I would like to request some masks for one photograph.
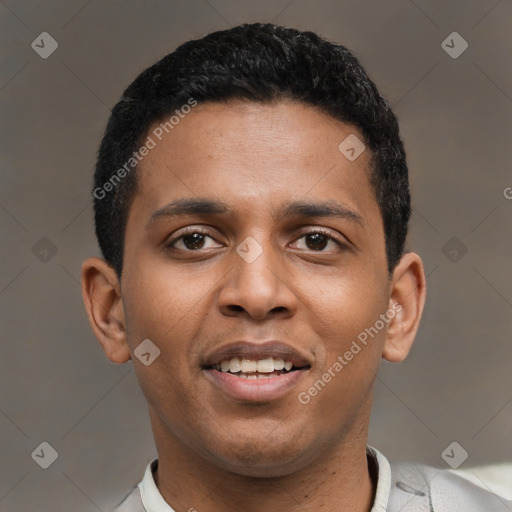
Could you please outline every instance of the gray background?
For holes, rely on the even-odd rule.
[[[117,366],[108,362],[88,325],[79,289],[80,264],[89,255],[99,255],[93,231],[90,187],[96,152],[111,108],[138,73],[187,39],[248,21],[267,21],[315,31],[352,49],[394,107],[400,122],[410,164],[414,211],[408,247],[422,254],[428,275],[428,296],[424,318],[412,353],[402,365],[383,363],[377,384],[370,442],[393,460],[408,459],[448,468],[440,453],[455,440],[470,454],[463,467],[512,460],[512,399],[511,342],[512,312],[511,227],[512,202],[503,193],[512,184],[511,161],[512,78],[511,74],[512,8],[511,0],[401,1],[388,0],[338,1],[287,0],[251,2],[230,0],[152,1],[8,1],[0,3],[2,51],[0,88],[2,144],[0,204],[1,256],[0,279],[1,340],[0,401],[0,511],[107,511],[140,477],[155,451],[145,405],[130,364]],[[59,458],[45,471],[35,463],[30,454],[44,440],[58,451]],[[60,46],[48,59],[42,59],[30,46],[42,31],[50,32]],[[450,57],[440,45],[451,32],[458,31],[470,46],[457,60]]]

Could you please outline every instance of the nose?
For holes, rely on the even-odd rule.
[[[254,261],[244,259],[237,252],[233,252],[233,267],[227,274],[217,298],[220,311],[224,316],[246,316],[255,320],[264,320],[271,317],[289,318],[295,314],[297,307],[298,299],[289,286],[290,276],[286,271],[283,260],[268,245],[264,247],[260,244],[262,251]]]

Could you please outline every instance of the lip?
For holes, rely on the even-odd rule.
[[[245,340],[239,340],[223,345],[206,355],[201,366],[207,378],[216,387],[235,400],[246,402],[267,402],[281,398],[289,392],[307,373],[311,369],[312,363],[311,359],[290,345],[277,340],[253,342]],[[279,358],[293,363],[294,370],[267,378],[253,379],[244,379],[228,372],[217,371],[213,366],[233,357],[252,360],[260,360],[272,357]]]
[[[277,340],[273,340],[262,342],[252,342],[244,340],[240,340],[223,345],[206,355],[201,365],[204,368],[218,364],[225,360],[235,357],[252,360],[258,360],[270,358],[270,357],[281,358],[286,361],[291,361],[296,368],[303,368],[312,365],[312,361],[307,356],[302,354],[292,346]]]
[[[215,369],[204,369],[206,376],[213,384],[224,392],[233,399],[244,402],[262,403],[276,400],[287,394],[306,374],[310,368],[304,368],[284,373],[278,376],[250,380],[238,377],[234,374],[227,372],[222,372]]]

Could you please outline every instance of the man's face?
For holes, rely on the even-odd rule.
[[[382,219],[369,178],[370,155],[368,149],[352,162],[337,148],[349,134],[364,139],[355,128],[334,120],[310,106],[285,102],[269,105],[235,102],[228,104],[199,104],[166,135],[139,165],[139,187],[128,216],[121,288],[127,340],[132,353],[143,340],[150,339],[161,353],[148,367],[131,357],[142,389],[148,401],[155,437],[165,436],[219,466],[242,474],[259,476],[284,474],[305,465],[356,431],[363,431],[369,419],[372,391],[386,329],[381,329],[341,370],[332,372],[334,363],[349,350],[359,334],[373,325],[391,305]],[[295,360],[296,371],[276,371],[267,378],[246,378],[217,369],[217,363],[235,358],[269,360],[279,367],[279,359]],[[199,211],[172,216],[165,205],[183,199],[216,201],[225,205],[226,212]],[[286,210],[293,202],[341,205],[341,216],[316,216],[306,209]],[[307,404],[304,394],[330,369],[332,378]],[[268,372],[268,360],[259,367]]]

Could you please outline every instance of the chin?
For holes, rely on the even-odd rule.
[[[261,439],[256,442],[243,443],[236,446],[232,444],[221,451],[210,452],[211,462],[222,469],[238,475],[257,478],[274,478],[292,474],[310,463],[310,459],[307,455],[308,450],[292,440],[287,440],[283,442],[270,444],[267,439]]]

